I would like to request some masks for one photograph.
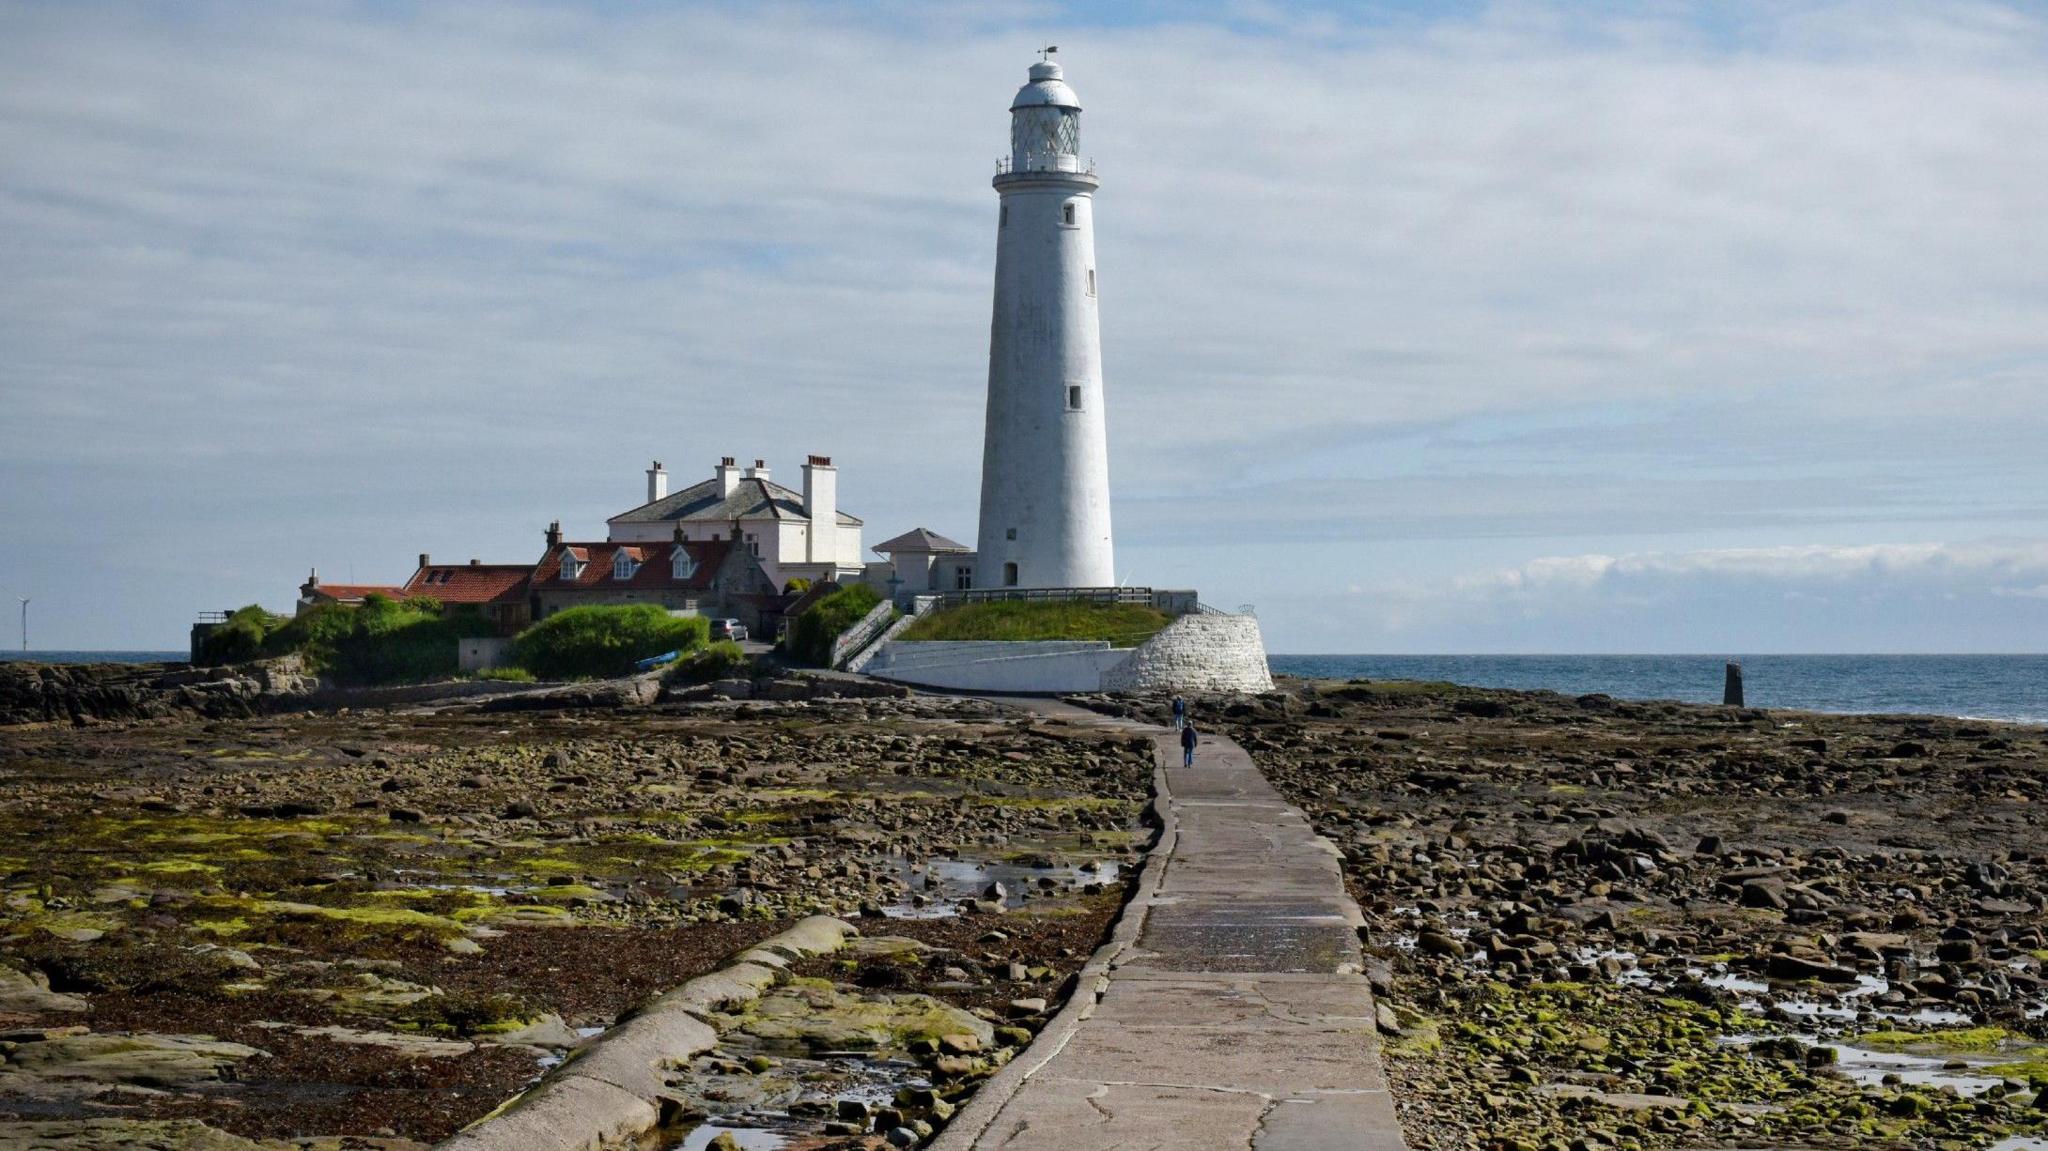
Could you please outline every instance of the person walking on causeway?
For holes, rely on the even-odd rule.
[[[1176,730],[1182,729],[1186,723],[1186,702],[1181,696],[1176,695],[1172,701],[1172,709],[1173,725]]]
[[[1184,755],[1184,766],[1191,767],[1198,738],[1197,732],[1191,722],[1181,728],[1180,740]]]

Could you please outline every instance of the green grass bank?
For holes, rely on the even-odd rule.
[[[1152,637],[1172,621],[1169,615],[1148,605],[1077,602],[1033,602],[1017,601],[966,604],[932,612],[909,627],[897,637],[905,641],[1001,641],[1106,640],[1117,646],[1135,646]]]

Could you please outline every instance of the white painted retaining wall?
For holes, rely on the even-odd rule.
[[[1256,618],[1250,615],[1201,613],[1182,616],[1134,651],[1126,661],[1102,675],[1100,690],[1113,692],[1155,690],[1230,693],[1256,693],[1274,690],[1274,686]]]
[[[1133,649],[1117,649],[1102,641],[890,641],[882,646],[865,669],[868,675],[901,683],[954,690],[1054,694],[1097,691],[1106,671],[1128,659]]]

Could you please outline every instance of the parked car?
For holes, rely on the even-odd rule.
[[[713,640],[730,640],[736,642],[743,642],[749,639],[748,630],[737,618],[712,619],[710,627],[710,635]]]

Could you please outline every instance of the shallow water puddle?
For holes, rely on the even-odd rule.
[[[1906,1012],[1864,1002],[1890,990],[1888,980],[1860,973],[1855,988],[1844,989],[1834,1000],[1822,1000],[1800,996],[1769,998],[1773,985],[1767,981],[1725,970],[1708,973],[1704,968],[1690,968],[1687,973],[1704,985],[1728,991],[1742,997],[1738,1005],[1745,1011],[1761,1013],[1773,1007],[1794,1017],[1843,1021],[1853,1021],[1866,1013],[1883,1019],[1930,1025],[1966,1025],[1973,1021],[1969,1014],[1948,1009],[1925,1007]]]
[[[1830,1048],[1837,1053],[1837,1070],[1860,1085],[1877,1087],[1889,1074],[1908,1086],[1951,1087],[1961,1094],[1974,1095],[2002,1085],[2001,1077],[1971,1074],[1970,1068],[1987,1067],[1998,1061],[1991,1058],[1956,1056],[1932,1056],[1870,1050],[1842,1044],[1816,1044]],[[1968,1064],[1965,1068],[1951,1069],[1947,1065],[1956,1062]]]
[[[788,1140],[823,1136],[827,1122],[836,1118],[841,1101],[861,1102],[870,1111],[895,1104],[899,1090],[932,1086],[923,1068],[911,1060],[847,1054],[810,1058],[782,1056],[771,1067],[757,1073],[741,1070],[726,1060],[756,1048],[743,1040],[729,1047],[724,1055],[697,1062],[690,1077],[678,1083],[689,1106],[711,1117],[677,1142],[661,1144],[667,1149],[702,1148],[721,1133],[732,1131],[744,1148],[780,1148]]]
[[[699,1126],[684,1135],[680,1142],[660,1145],[670,1151],[704,1151],[718,1136],[730,1134],[744,1151],[775,1151],[787,1145],[789,1138],[777,1132],[757,1127],[722,1127],[707,1123]]]
[[[1122,873],[1121,863],[1105,859],[1079,865],[1035,865],[968,859],[938,858],[919,863],[901,855],[890,857],[889,867],[911,895],[881,909],[890,918],[943,918],[958,914],[957,901],[982,898],[992,883],[1004,887],[1003,905],[1010,910],[1025,904],[1028,892],[1040,895],[1083,888],[1090,884],[1113,885]],[[1039,881],[1048,879],[1055,886],[1048,892]]]
[[[1787,1036],[1745,1035],[1727,1037],[1720,1041],[1740,1047],[1775,1038],[1791,1038],[1803,1044],[1834,1051],[1837,1062],[1830,1068],[1863,1087],[1884,1086],[1888,1076],[1905,1085],[1933,1088],[1948,1087],[1963,1095],[1976,1095],[2000,1086],[2006,1081],[2000,1076],[1975,1073],[2004,1061],[2010,1056],[1975,1053],[1947,1053],[1935,1055],[1875,1050],[1827,1040],[1807,1033]]]

